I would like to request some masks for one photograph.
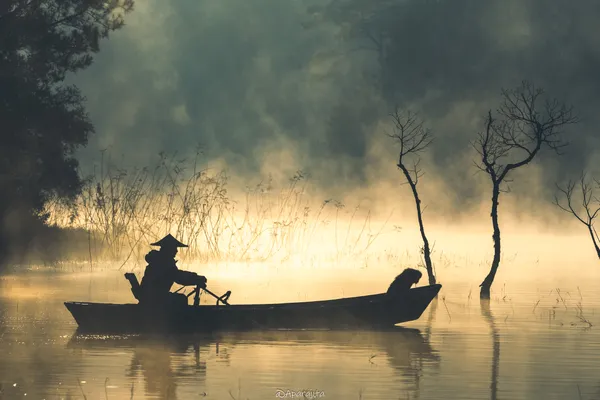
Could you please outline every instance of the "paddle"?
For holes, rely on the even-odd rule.
[[[224,295],[220,296],[220,297],[212,292],[208,289],[206,287],[202,288],[200,286],[195,286],[197,287],[186,296],[188,297],[195,292],[194,306],[199,306],[199,298],[200,288],[212,296],[217,299],[217,306],[221,302],[227,306],[231,305],[227,302],[231,294],[231,291],[227,291]],[[255,320],[253,318],[247,317],[249,321],[251,321],[257,328],[261,329],[265,329],[265,326],[259,323]]]
[[[226,305],[230,305],[229,304],[227,301],[229,298],[231,294],[231,291],[227,291],[223,296],[218,296],[206,288],[203,288],[203,290],[217,299],[217,306],[219,302],[219,301]]]
[[[188,298],[192,293],[195,293],[194,306],[199,306],[199,294],[200,288],[217,299],[217,306],[221,302],[227,306],[231,305],[227,301],[231,295],[231,291],[227,291],[224,295],[220,297],[209,290],[206,287],[202,288],[197,285],[195,290],[188,294]],[[247,317],[249,321],[251,321],[255,326],[260,329],[265,329],[265,326],[259,323],[255,320],[253,318]]]
[[[215,294],[205,287],[196,286],[196,288],[191,292],[187,295],[187,297],[192,296],[190,295],[195,294],[194,302],[194,306],[198,306],[199,304],[199,297],[201,288],[203,290],[212,296],[217,299],[217,305],[221,302],[226,305],[228,306],[230,305],[227,301],[231,295],[231,291],[227,291],[224,295],[220,296],[219,296]],[[182,289],[183,287],[178,290],[178,291]]]

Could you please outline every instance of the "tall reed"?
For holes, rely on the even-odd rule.
[[[344,204],[336,200],[328,199],[316,204],[307,191],[308,179],[302,171],[298,171],[283,188],[275,188],[271,177],[245,189],[235,200],[228,190],[229,179],[225,171],[214,171],[201,166],[201,153],[199,149],[191,160],[161,153],[158,161],[154,166],[127,169],[116,165],[106,152],[101,152],[100,163],[85,180],[83,191],[76,201],[68,205],[54,202],[47,205],[51,224],[85,229],[89,236],[89,258],[98,261],[142,261],[149,244],[169,232],[190,246],[180,255],[183,260],[198,260],[209,261],[232,260],[236,261],[284,259],[299,256],[314,256],[320,249],[337,261],[343,256],[355,257],[366,252],[383,231],[387,222],[375,230],[370,212],[366,210],[362,222],[357,217],[362,208],[357,206],[343,219]]]

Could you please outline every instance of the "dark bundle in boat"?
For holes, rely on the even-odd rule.
[[[65,303],[82,331],[113,333],[125,333],[157,331],[191,332],[225,330],[308,329],[360,329],[383,328],[418,319],[441,289],[440,284],[411,288],[418,281],[417,276],[421,272],[411,269],[407,269],[395,279],[386,293],[321,301],[269,304],[245,305],[230,305],[228,301],[231,291],[220,297],[208,290],[199,286],[187,296],[195,295],[193,305],[188,305],[179,301],[158,308],[155,304],[119,304],[72,302]],[[217,298],[216,305],[199,305],[199,295],[202,290]],[[126,278],[130,281],[135,297],[139,285],[134,274],[126,274]]]

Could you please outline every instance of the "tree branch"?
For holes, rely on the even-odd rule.
[[[503,101],[497,111],[498,119],[493,118],[491,111],[487,112],[485,133],[478,133],[478,140],[473,144],[482,161],[480,165],[490,176],[493,182],[502,183],[511,171],[528,164],[532,161],[543,147],[548,147],[560,155],[560,150],[569,143],[562,140],[560,129],[568,125],[578,122],[578,118],[573,114],[572,107],[568,107],[554,99],[545,101],[543,108],[539,106],[539,99],[545,92],[525,80],[518,88],[510,90],[502,90]]]

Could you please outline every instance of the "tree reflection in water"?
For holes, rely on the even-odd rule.
[[[429,344],[430,342],[432,331],[432,326],[436,315],[438,303],[438,296],[436,296],[430,304],[428,314],[426,325],[424,331],[424,341]],[[416,360],[418,364],[415,369],[416,369],[417,373],[415,376],[415,388],[414,392],[415,394],[414,398],[419,400],[420,396],[420,384],[423,367],[423,360],[428,358],[417,358]],[[439,360],[439,356],[434,352],[432,355],[434,361],[436,361],[436,365]]]
[[[491,371],[490,398],[493,400],[497,399],[498,378],[500,351],[500,337],[496,327],[494,317],[490,308],[490,300],[482,299],[480,303],[481,312],[484,319],[488,322],[493,343],[492,364]]]

